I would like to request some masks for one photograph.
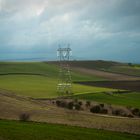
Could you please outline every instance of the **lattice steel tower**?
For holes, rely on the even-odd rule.
[[[71,74],[69,64],[70,57],[72,54],[72,50],[70,49],[70,45],[68,44],[69,45],[65,48],[61,48],[61,47],[60,45],[57,51],[57,55],[59,59],[60,67],[59,75],[59,79],[57,87],[57,91],[60,96],[71,95],[72,93],[72,85]]]

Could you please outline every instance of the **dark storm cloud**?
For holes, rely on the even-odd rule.
[[[26,0],[22,1],[18,0],[0,0],[0,52],[5,51],[25,52],[50,52],[54,55],[52,52],[55,52],[58,44],[67,42],[71,43],[73,51],[75,52],[75,57],[77,54],[77,58],[92,59],[109,59],[129,61],[139,61],[140,57],[138,54],[140,51],[140,1],[138,0]]]

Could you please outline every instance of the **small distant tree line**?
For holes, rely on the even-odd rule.
[[[91,105],[91,102],[90,101],[86,101],[86,103],[81,102],[83,101],[79,101],[76,99],[72,101],[67,102],[69,101],[61,100],[57,100],[56,103],[57,106],[60,107],[66,108],[72,110],[83,110],[83,106],[87,107],[85,108],[87,109],[92,113],[108,114],[109,112],[109,107],[108,109],[107,105],[103,104]],[[111,114],[115,116],[130,117],[136,117],[134,116],[140,117],[140,109],[136,108],[129,108],[127,112],[125,109],[117,108],[115,108],[111,106],[110,111],[111,112],[112,112]]]
[[[57,106],[60,107],[67,108],[71,110],[73,109],[78,110],[80,110],[82,105],[82,102],[80,101],[76,101],[78,100],[68,102],[60,100],[57,100],[56,103]]]

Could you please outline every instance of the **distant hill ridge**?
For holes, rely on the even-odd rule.
[[[71,67],[77,67],[89,69],[94,69],[98,70],[105,71],[113,73],[123,74],[133,76],[140,76],[140,66],[139,64],[125,63],[118,62],[112,61],[96,60],[82,60],[84,61],[80,60],[81,61],[74,60],[76,61],[70,61],[69,63]],[[53,61],[51,62],[47,62],[50,63],[55,64],[59,64],[59,62],[57,61]]]
[[[71,66],[75,66],[89,68],[108,68],[112,66],[124,65],[128,65],[125,63],[124,63],[112,61],[97,60],[76,60],[72,61],[69,61],[69,63]],[[58,64],[58,61],[49,61],[52,63]]]

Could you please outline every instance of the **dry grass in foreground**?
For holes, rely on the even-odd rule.
[[[30,114],[30,120],[34,121],[43,122],[56,123],[61,124],[65,124],[75,126],[79,126],[84,127],[101,129],[117,131],[122,132],[126,132],[136,134],[140,134],[140,119],[124,118],[117,118],[109,116],[102,116],[90,113],[91,112],[70,110],[58,107],[56,105],[52,104],[52,100],[45,100],[41,101],[37,100],[33,100],[25,97],[19,96],[10,93],[6,93],[2,92],[4,93],[0,93],[0,118],[5,119],[12,119],[17,120],[19,119],[19,115],[24,112]]]

